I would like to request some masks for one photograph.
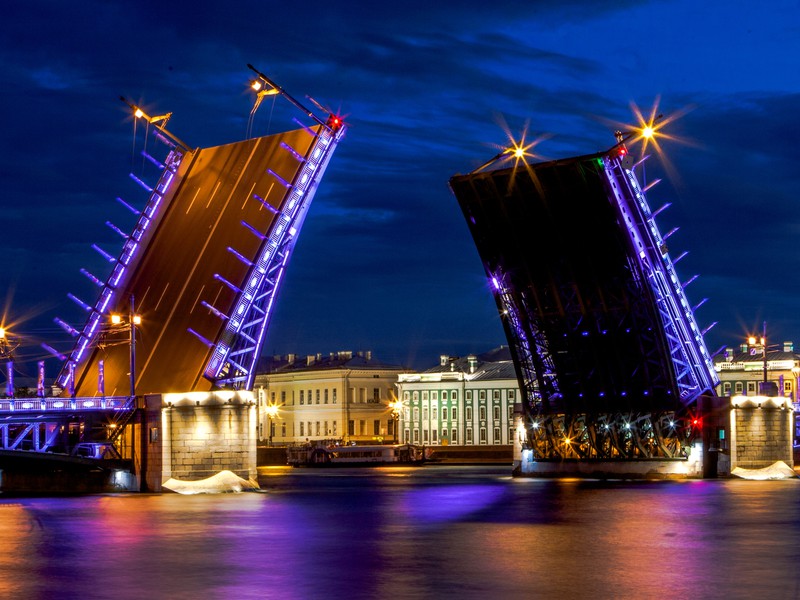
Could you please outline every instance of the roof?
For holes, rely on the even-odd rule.
[[[509,346],[501,346],[480,354],[458,357],[442,355],[439,364],[424,371],[430,374],[454,372],[463,373],[468,380],[476,380],[516,379],[516,371],[511,356]]]
[[[258,374],[286,373],[346,369],[371,370],[387,370],[406,371],[403,366],[386,363],[373,357],[371,351],[339,351],[326,354],[304,355],[293,354],[262,357],[257,369]]]

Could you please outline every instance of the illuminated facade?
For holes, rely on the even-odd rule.
[[[452,177],[450,183],[480,254],[509,344],[521,387],[529,455],[537,460],[685,458],[695,435],[692,416],[700,396],[713,393],[718,380],[710,357],[667,248],[666,237],[661,235],[636,176],[625,146],[621,142],[607,152],[538,164],[517,160],[516,166]]]
[[[386,364],[373,358],[370,351],[360,352],[341,352],[303,356],[290,355],[271,358],[265,372],[259,373],[255,380],[255,390],[258,395],[259,423],[259,442],[279,445],[319,440],[336,440],[346,443],[393,443],[396,439],[395,422],[389,404],[392,400],[398,375],[406,371],[402,367]]]
[[[720,380],[717,390],[719,396],[755,396],[761,393],[764,380],[764,355],[760,347],[743,344],[737,349],[728,348],[714,359],[714,366]],[[793,342],[784,342],[779,349],[767,349],[766,360],[768,389],[766,395],[789,398],[793,403],[797,404],[798,377],[800,377],[800,355],[794,352]]]
[[[515,370],[508,347],[502,347],[486,353],[459,358],[442,355],[438,366],[422,372],[400,374],[397,384],[397,397],[402,403],[399,426],[404,442],[427,446],[448,445],[478,446],[489,445],[512,445],[514,436],[514,407],[520,400],[520,392]]]

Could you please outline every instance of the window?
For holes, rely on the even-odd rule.
[[[286,403],[286,393],[287,392],[283,391],[281,393],[281,403],[284,404]]]
[[[429,398],[429,392],[426,390],[422,392],[422,400],[428,400]]]
[[[312,391],[310,390],[308,390],[307,395],[308,405],[312,404]]]
[[[395,430],[395,420],[390,418],[387,422],[387,435],[394,437],[396,435]]]
[[[428,443],[429,439],[429,433],[427,429],[424,429],[423,432],[423,443],[426,444]]]
[[[359,421],[359,435],[366,435],[366,421],[362,419],[360,420]]]
[[[481,400],[485,400],[486,398],[486,390],[480,390],[479,393],[479,399]]]
[[[373,402],[376,403],[380,402],[380,388],[373,388]]]
[[[411,440],[410,435],[410,431],[407,429],[405,429],[404,432],[404,439],[405,443],[410,443]]]
[[[724,383],[723,384],[723,395],[730,395],[731,391],[731,384],[730,382],[726,382]]]
[[[472,444],[473,442],[473,432],[472,428],[467,428],[466,431],[466,443],[468,444]]]
[[[434,400],[438,400],[438,391],[434,391],[436,390],[432,391],[431,392],[431,399]]]
[[[500,391],[498,390],[494,390],[493,393],[493,398],[495,401],[499,401],[500,399]]]
[[[787,395],[791,393],[792,389],[792,385],[791,381],[784,381],[784,393]]]
[[[472,400],[472,390],[467,390],[465,394],[465,399],[469,401],[470,400]]]
[[[515,390],[511,389],[513,390],[508,390],[508,400],[511,402],[515,401]]]
[[[450,440],[451,444],[456,444],[458,440],[457,435],[457,429],[453,428],[451,431],[451,435]]]
[[[301,406],[302,405],[304,404],[304,390],[300,390],[300,398],[299,402]]]
[[[499,421],[500,419],[500,407],[498,406],[494,406],[493,409],[493,417],[495,421]]]
[[[374,420],[373,423],[373,435],[375,436],[379,436],[381,432],[380,431],[380,420]]]
[[[315,393],[315,403],[318,404],[320,403],[320,391],[318,388]]]
[[[418,422],[419,420],[419,407],[415,407],[417,406],[413,407],[413,420],[414,422]]]
[[[275,404],[276,393],[274,392],[272,392],[271,395],[271,404]]]
[[[437,437],[438,431],[439,430],[435,429],[431,431],[432,439],[432,443],[436,444],[437,443]]]
[[[328,404],[329,402],[329,390],[326,388],[324,391],[324,404]]]
[[[441,438],[442,440],[446,440],[448,436],[448,430],[446,429],[442,429],[441,432]]]
[[[300,422],[300,435],[301,437],[304,436],[304,423],[302,422]]]
[[[419,398],[419,393],[418,391],[414,391],[412,395],[413,397],[414,402],[417,402]]]
[[[486,432],[486,428],[481,426],[480,431],[480,444],[486,444],[487,442]]]
[[[422,415],[423,413],[423,421],[427,421],[429,416],[428,407],[424,405]]]
[[[415,428],[413,431],[413,442],[415,443],[419,443],[419,430]]]
[[[323,430],[324,435],[329,436],[331,433],[329,427],[329,423],[328,421],[324,421],[324,432]]]
[[[259,433],[258,435],[259,439],[263,439],[263,423],[259,423]]]
[[[465,409],[466,419],[468,422],[473,420],[473,414],[472,408],[471,406],[467,406]]]
[[[457,409],[456,407],[452,407],[451,413],[451,417],[453,421],[457,421]]]
[[[447,400],[448,398],[448,393],[445,389],[443,392],[442,390],[442,400]]]
[[[756,391],[756,387],[755,382],[750,381],[752,382],[747,382],[747,391],[750,392],[754,392]]]
[[[479,409],[479,420],[484,421],[486,420],[486,407],[484,406],[480,406]]]
[[[510,422],[513,418],[513,407],[514,406],[510,405],[508,407],[507,413],[508,411],[508,419]]]
[[[352,437],[355,433],[355,421],[351,419],[352,420],[348,420],[348,435]]]
[[[316,435],[319,436],[321,431],[320,424],[320,423],[318,420],[316,423]]]
[[[437,406],[433,406],[432,409],[432,420],[436,421],[438,418],[438,408]]]
[[[335,404],[337,403],[337,390],[335,387],[332,391],[332,403]]]
[[[501,440],[500,435],[500,428],[495,426],[494,431],[494,438],[493,442],[496,444],[500,444]]]
[[[509,443],[513,443],[514,439],[514,428],[510,428],[508,432],[508,437]]]
[[[281,434],[281,435],[284,439],[286,436],[286,422],[282,423]]]
[[[332,434],[334,437],[337,436],[338,422],[339,421],[333,421]]]
[[[406,402],[409,401],[410,397],[410,393],[408,391],[404,391],[403,397]]]
[[[443,421],[447,421],[448,419],[448,409],[447,407],[443,407],[442,410],[442,419]]]
[[[312,435],[312,426],[311,422],[308,422],[307,425],[307,435],[310,436]]]

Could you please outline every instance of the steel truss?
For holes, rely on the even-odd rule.
[[[556,414],[528,417],[527,438],[527,448],[532,448],[534,459],[645,459],[686,458],[698,431],[693,424],[693,415],[688,411],[679,412],[667,411],[658,413],[575,414]]]
[[[621,223],[625,224],[633,248],[641,248],[636,265],[652,293],[667,340],[681,401],[685,405],[695,401],[699,395],[712,391],[719,382],[710,357],[684,292],[646,199],[633,172],[623,166],[621,158],[605,157],[604,165],[609,191],[616,201]]]
[[[126,276],[130,276],[129,267],[144,249],[142,239],[153,223],[161,218],[159,212],[166,204],[162,202],[168,191],[182,161],[187,153],[186,149],[156,132],[156,138],[170,149],[164,162],[161,174],[155,187],[151,189],[148,185],[132,174],[130,175],[137,183],[150,192],[148,202],[140,213],[133,231],[126,239],[118,258],[109,258],[114,264],[111,274],[104,283],[94,306],[83,306],[90,313],[86,323],[81,332],[70,329],[67,331],[77,335],[76,343],[64,364],[55,382],[64,389],[74,388],[75,382],[71,380],[85,356],[87,350],[91,350],[97,343],[99,336],[104,332],[102,321],[108,316],[107,311],[109,306],[115,306],[114,298],[118,290],[122,288]],[[63,326],[60,318],[55,321]]]
[[[246,278],[246,285],[238,294],[233,313],[219,339],[214,346],[203,375],[218,386],[239,389],[251,389],[254,380],[256,364],[260,355],[275,298],[278,292],[285,269],[318,185],[338,143],[345,133],[345,127],[333,128],[321,125],[307,156],[297,174],[294,181],[285,183],[290,190],[270,230],[266,234],[261,248]]]

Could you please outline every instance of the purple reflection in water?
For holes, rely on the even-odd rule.
[[[645,597],[650,598],[796,597],[799,591],[797,538],[800,534],[800,486],[797,481],[602,482],[511,479],[507,467],[431,467],[412,469],[339,470],[279,470],[260,481],[268,493],[213,496],[138,495],[0,500],[0,598],[317,598],[486,598],[558,597],[571,598]]]

